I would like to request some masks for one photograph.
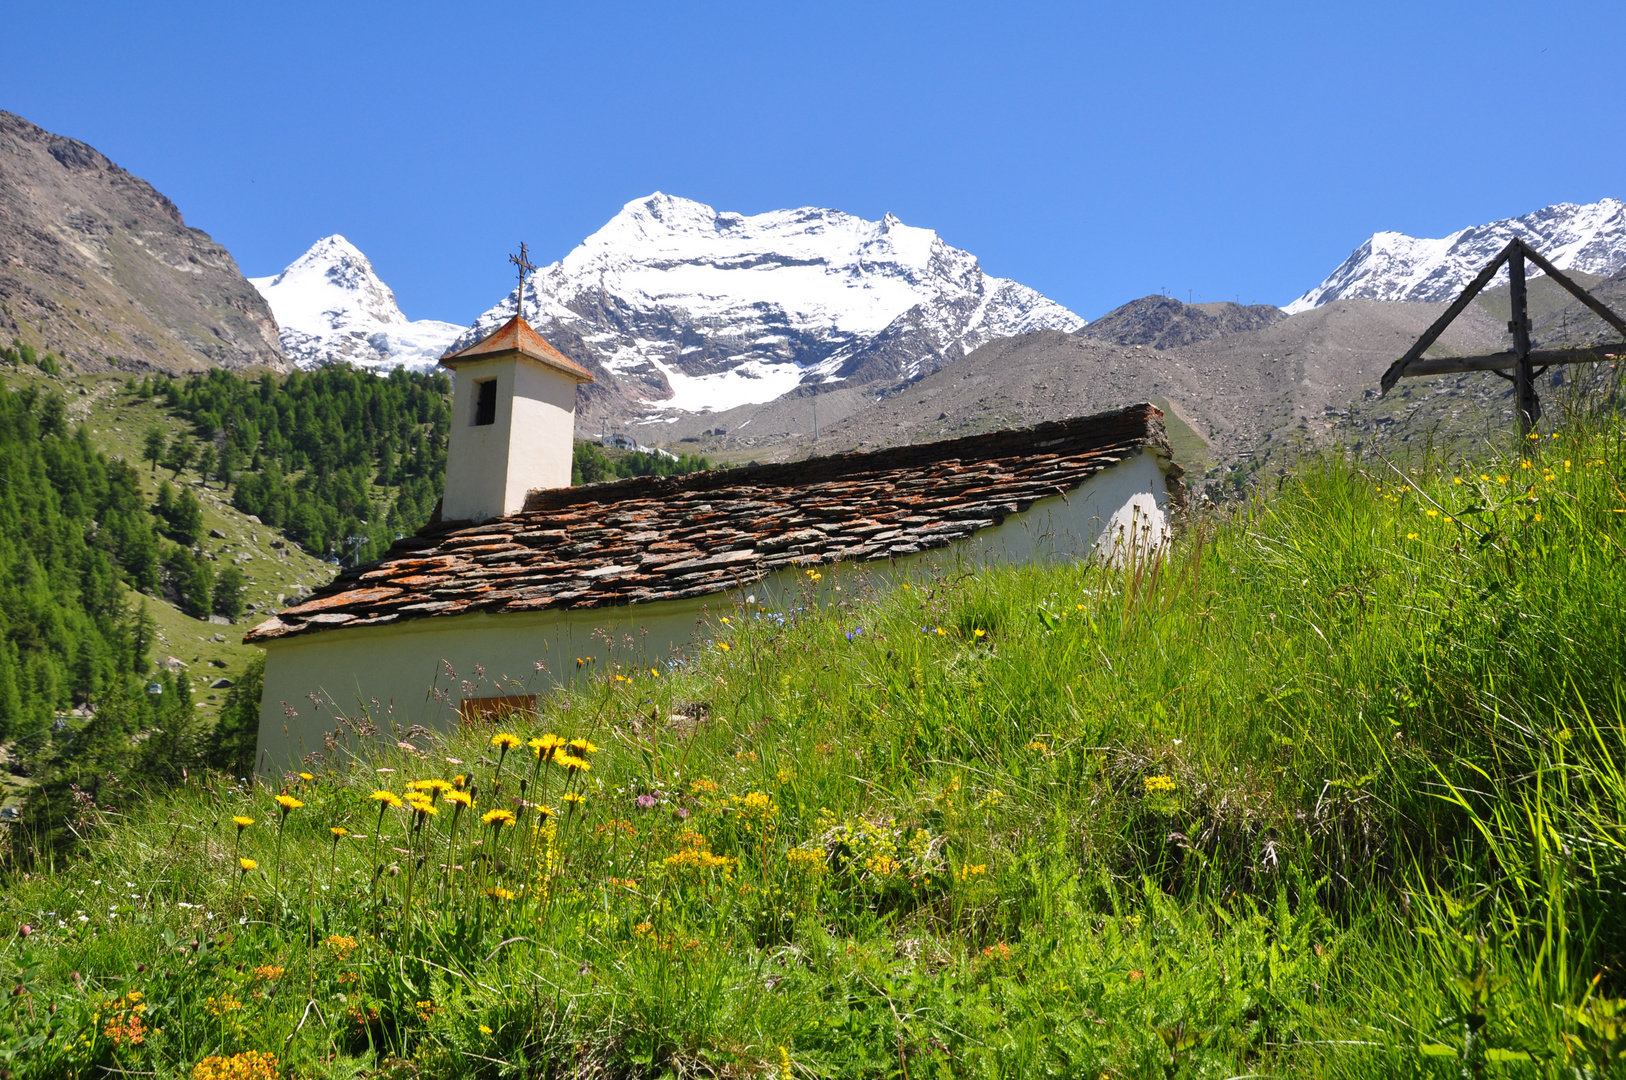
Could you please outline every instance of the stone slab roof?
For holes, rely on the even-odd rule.
[[[243,639],[254,644],[340,626],[358,627],[472,613],[586,609],[688,598],[724,591],[784,567],[897,558],[948,545],[1023,512],[1038,500],[1072,491],[1096,474],[1141,452],[1151,452],[1162,465],[1177,510],[1184,497],[1158,408],[1142,404],[1094,416],[919,445],[668,477],[644,477],[587,486],[533,491],[519,513],[481,523],[437,522],[394,544],[379,562],[344,572],[310,598],[255,626]]]

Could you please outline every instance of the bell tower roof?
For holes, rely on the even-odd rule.
[[[459,364],[511,357],[524,357],[571,377],[579,383],[591,383],[595,381],[592,374],[566,357],[538,334],[521,316],[517,315],[488,336],[463,349],[443,356],[440,360],[441,365],[455,369]]]

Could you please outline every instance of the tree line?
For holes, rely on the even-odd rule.
[[[171,411],[189,422],[192,430],[166,442],[161,432],[143,448],[154,468],[194,469],[230,487],[233,506],[277,529],[317,557],[349,562],[376,559],[396,537],[414,532],[429,519],[439,498],[447,446],[450,382],[443,373],[423,374],[397,369],[384,378],[340,364],[279,379],[268,372],[250,379],[217,368],[182,381],[148,377],[137,386],[138,395],[161,398]]]

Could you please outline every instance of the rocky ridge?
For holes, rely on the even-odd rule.
[[[1559,203],[1521,216],[1463,229],[1439,239],[1419,239],[1396,232],[1377,232],[1349,256],[1328,278],[1283,309],[1293,315],[1338,299],[1367,299],[1427,302],[1450,301],[1516,235],[1531,243],[1560,270],[1576,270],[1605,277],[1626,267],[1626,205],[1614,198],[1588,204]],[[1492,283],[1506,282],[1505,268]]]
[[[189,227],[173,202],[87,144],[51,133],[10,112],[0,112],[0,343],[14,336],[42,351],[51,350],[85,372],[116,368],[178,373],[210,367],[286,367],[275,320],[265,302],[241,274],[231,255],[202,230]]]

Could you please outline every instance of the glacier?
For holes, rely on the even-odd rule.
[[[366,255],[338,234],[322,238],[278,275],[249,279],[269,305],[280,329],[281,344],[288,359],[305,369],[341,361],[364,368],[387,369],[402,366],[417,370],[432,369],[451,343],[466,331],[461,325],[433,320],[409,321],[398,306],[392,291],[380,280]]]
[[[1467,228],[1438,239],[1420,239],[1396,232],[1377,232],[1349,256],[1327,279],[1282,309],[1291,315],[1343,298],[1433,302],[1453,299],[1514,235],[1524,238],[1561,270],[1574,270],[1606,276],[1626,268],[1626,207],[1620,200],[1608,198],[1589,204],[1558,203],[1525,215]],[[1507,280],[1505,268],[1491,283],[1493,287]]]

